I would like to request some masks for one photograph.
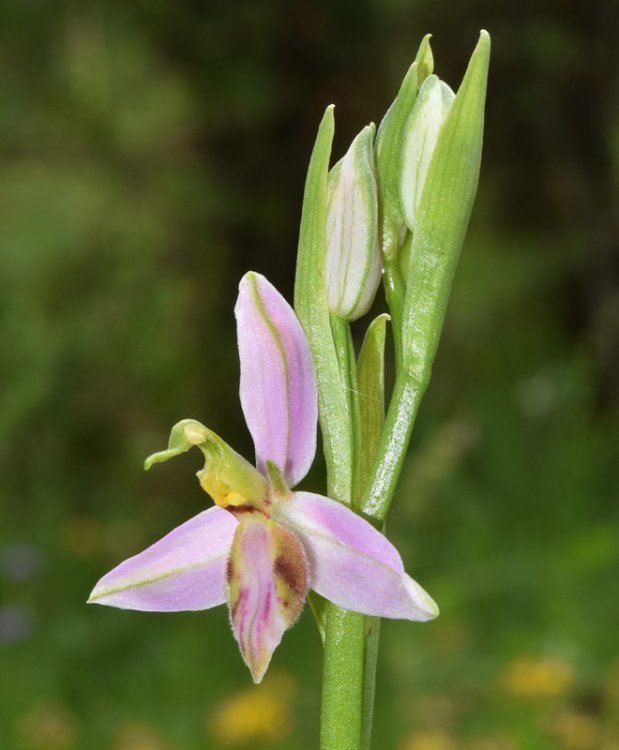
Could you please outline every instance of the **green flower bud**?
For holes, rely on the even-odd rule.
[[[416,100],[405,126],[401,160],[399,191],[402,214],[409,229],[413,232],[428,171],[440,132],[455,97],[451,88],[434,75],[430,75],[424,82],[420,89]]]
[[[387,274],[391,271],[389,264],[396,259],[406,229],[399,203],[399,189],[402,143],[406,124],[416,100],[418,91],[433,69],[433,58],[430,42],[430,35],[426,35],[422,41],[415,59],[405,76],[398,93],[379,126],[375,144],[376,156],[376,168],[380,207],[379,216],[381,245]]]
[[[372,303],[381,279],[382,268],[378,240],[378,208],[373,149],[373,142],[375,129],[373,124],[365,127],[352,143],[347,153],[330,171],[328,181],[327,248],[325,258],[325,272],[328,306],[331,313],[346,320],[355,320],[367,312]]]
[[[452,282],[476,193],[480,166],[484,121],[484,110],[490,51],[490,39],[487,32],[482,31],[462,82],[439,133],[426,171],[411,242],[407,285],[402,321],[404,361],[412,378],[421,385],[427,383],[438,344]]]

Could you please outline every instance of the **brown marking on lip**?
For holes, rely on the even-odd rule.
[[[295,564],[296,560],[289,560],[285,555],[279,555],[276,559],[274,565],[274,573],[279,576],[288,588],[297,599],[301,599],[305,596],[306,590],[306,572],[303,567]]]
[[[235,602],[234,602],[231,613],[231,617],[234,622],[239,608],[244,602],[247,597],[247,593],[245,589],[239,590],[239,592]]]
[[[251,505],[247,504],[245,505],[231,506],[227,506],[226,510],[235,516],[241,516],[250,513],[257,513],[262,515],[267,518],[269,517],[266,512]]]

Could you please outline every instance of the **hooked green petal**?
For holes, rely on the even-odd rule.
[[[239,505],[251,505],[260,508],[269,502],[269,491],[267,479],[250,463],[236,452],[218,435],[195,420],[185,419],[175,425],[172,429],[167,450],[156,453],[146,459],[145,466],[147,470],[155,463],[162,462],[188,451],[192,447],[199,447],[205,458],[205,466],[198,474],[201,485],[217,505],[224,507]]]
[[[145,470],[149,470],[154,463],[164,462],[185,452],[195,446],[205,445],[210,434],[209,430],[197,421],[190,419],[184,419],[173,426],[170,435],[167,449],[153,454],[146,459],[144,464]]]

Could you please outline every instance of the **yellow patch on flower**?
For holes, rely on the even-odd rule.
[[[271,675],[259,686],[241,690],[221,702],[207,718],[207,732],[219,744],[226,747],[243,745],[251,742],[276,743],[288,736],[294,727],[295,719],[292,705],[296,692],[296,685],[289,673],[277,672]]]
[[[530,698],[556,698],[564,695],[572,688],[574,681],[574,673],[570,664],[557,659],[539,660],[524,657],[509,663],[504,669],[501,680],[504,687],[513,697]]]

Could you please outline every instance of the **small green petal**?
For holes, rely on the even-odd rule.
[[[186,452],[192,447],[199,447],[205,458],[205,466],[198,474],[201,485],[211,496],[216,504],[222,507],[245,505],[251,505],[257,508],[264,508],[270,502],[270,494],[267,480],[254,466],[236,452],[218,435],[195,420],[185,419],[175,425],[172,429],[167,450],[156,453],[146,459],[145,466],[147,470],[155,463],[162,462]]]

